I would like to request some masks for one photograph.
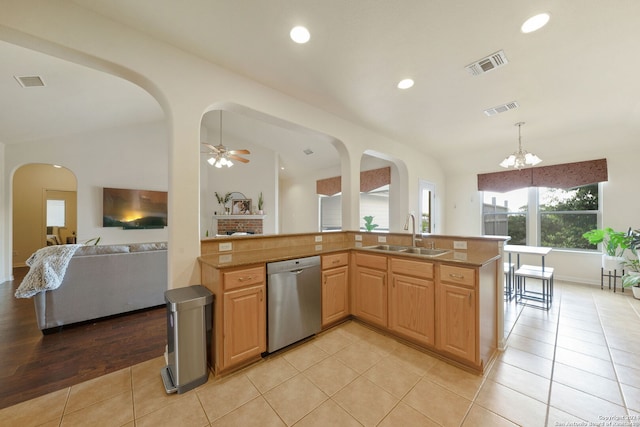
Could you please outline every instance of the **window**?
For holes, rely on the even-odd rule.
[[[569,190],[546,188],[538,188],[540,224],[540,245],[557,248],[584,249],[592,249],[587,240],[582,237],[584,233],[592,229],[598,228],[598,184],[593,184]]]
[[[61,200],[47,199],[46,216],[46,227],[65,227],[65,200]]]
[[[389,185],[384,186],[367,192],[360,192],[360,231],[366,231],[364,224],[364,216],[373,216],[373,223],[379,225],[373,230],[389,232]]]
[[[527,245],[527,240],[528,194],[528,189],[525,188],[502,193],[491,192],[485,191],[483,195],[483,234],[494,235],[507,235],[512,237],[508,244]]]
[[[585,232],[598,227],[599,197],[598,184],[591,184],[567,190],[563,189],[542,187],[538,188],[533,187],[502,193],[484,192],[483,217],[483,234],[511,235],[510,244],[547,246],[562,249],[593,249],[582,236]]]
[[[337,194],[332,196],[319,196],[320,202],[320,231],[330,231],[341,230],[342,219],[341,218],[341,194]]]

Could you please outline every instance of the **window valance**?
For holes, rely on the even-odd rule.
[[[505,192],[521,188],[532,187],[538,187],[561,188],[566,189],[584,185],[608,181],[607,159],[598,159],[589,161],[569,163],[564,164],[540,167],[483,174],[478,174],[477,178],[479,191]]]
[[[360,172],[360,192],[367,192],[380,187],[390,184],[390,179],[391,175],[390,171],[390,167],[383,168],[365,171]],[[341,177],[340,176],[317,180],[317,194],[331,196],[341,192]]]

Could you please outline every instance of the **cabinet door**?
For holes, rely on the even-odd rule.
[[[435,294],[433,281],[403,275],[393,274],[390,293],[389,312],[389,328],[408,337],[427,345],[435,346]]]
[[[387,275],[386,271],[376,270],[360,266],[356,267],[355,282],[355,289],[354,314],[362,319],[387,328],[387,292],[386,281]]]
[[[438,288],[438,297],[440,322],[439,331],[437,342],[437,348],[459,357],[470,361],[476,364],[475,325],[476,327],[475,290],[469,288],[453,285],[441,283]]]
[[[322,326],[325,326],[336,321],[343,319],[349,315],[348,302],[348,267],[345,266],[328,270],[322,272]]]
[[[224,292],[224,316],[223,361],[222,369],[226,368],[257,356],[266,350],[266,289],[264,285]]]

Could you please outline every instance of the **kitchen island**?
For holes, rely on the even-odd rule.
[[[317,255],[322,257],[322,325],[325,330],[351,317],[452,363],[480,373],[495,354],[502,341],[502,250],[506,237],[424,236],[419,245],[447,249],[444,253],[434,256],[380,249],[379,241],[383,238],[388,244],[410,246],[412,236],[405,234],[391,234],[340,232],[336,233],[217,238],[203,240],[200,261],[203,285],[214,293],[214,335],[211,348],[211,366],[215,375],[225,374],[260,359],[266,349],[266,263]]]

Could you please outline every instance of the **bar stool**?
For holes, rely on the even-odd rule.
[[[549,310],[553,300],[553,281],[554,269],[551,267],[545,267],[529,265],[522,265],[513,273],[516,280],[516,299],[518,303],[525,304],[544,309]],[[526,278],[536,279],[541,281],[541,291],[536,291],[526,288]],[[535,302],[529,305],[528,301]],[[540,303],[539,305],[535,303]]]

